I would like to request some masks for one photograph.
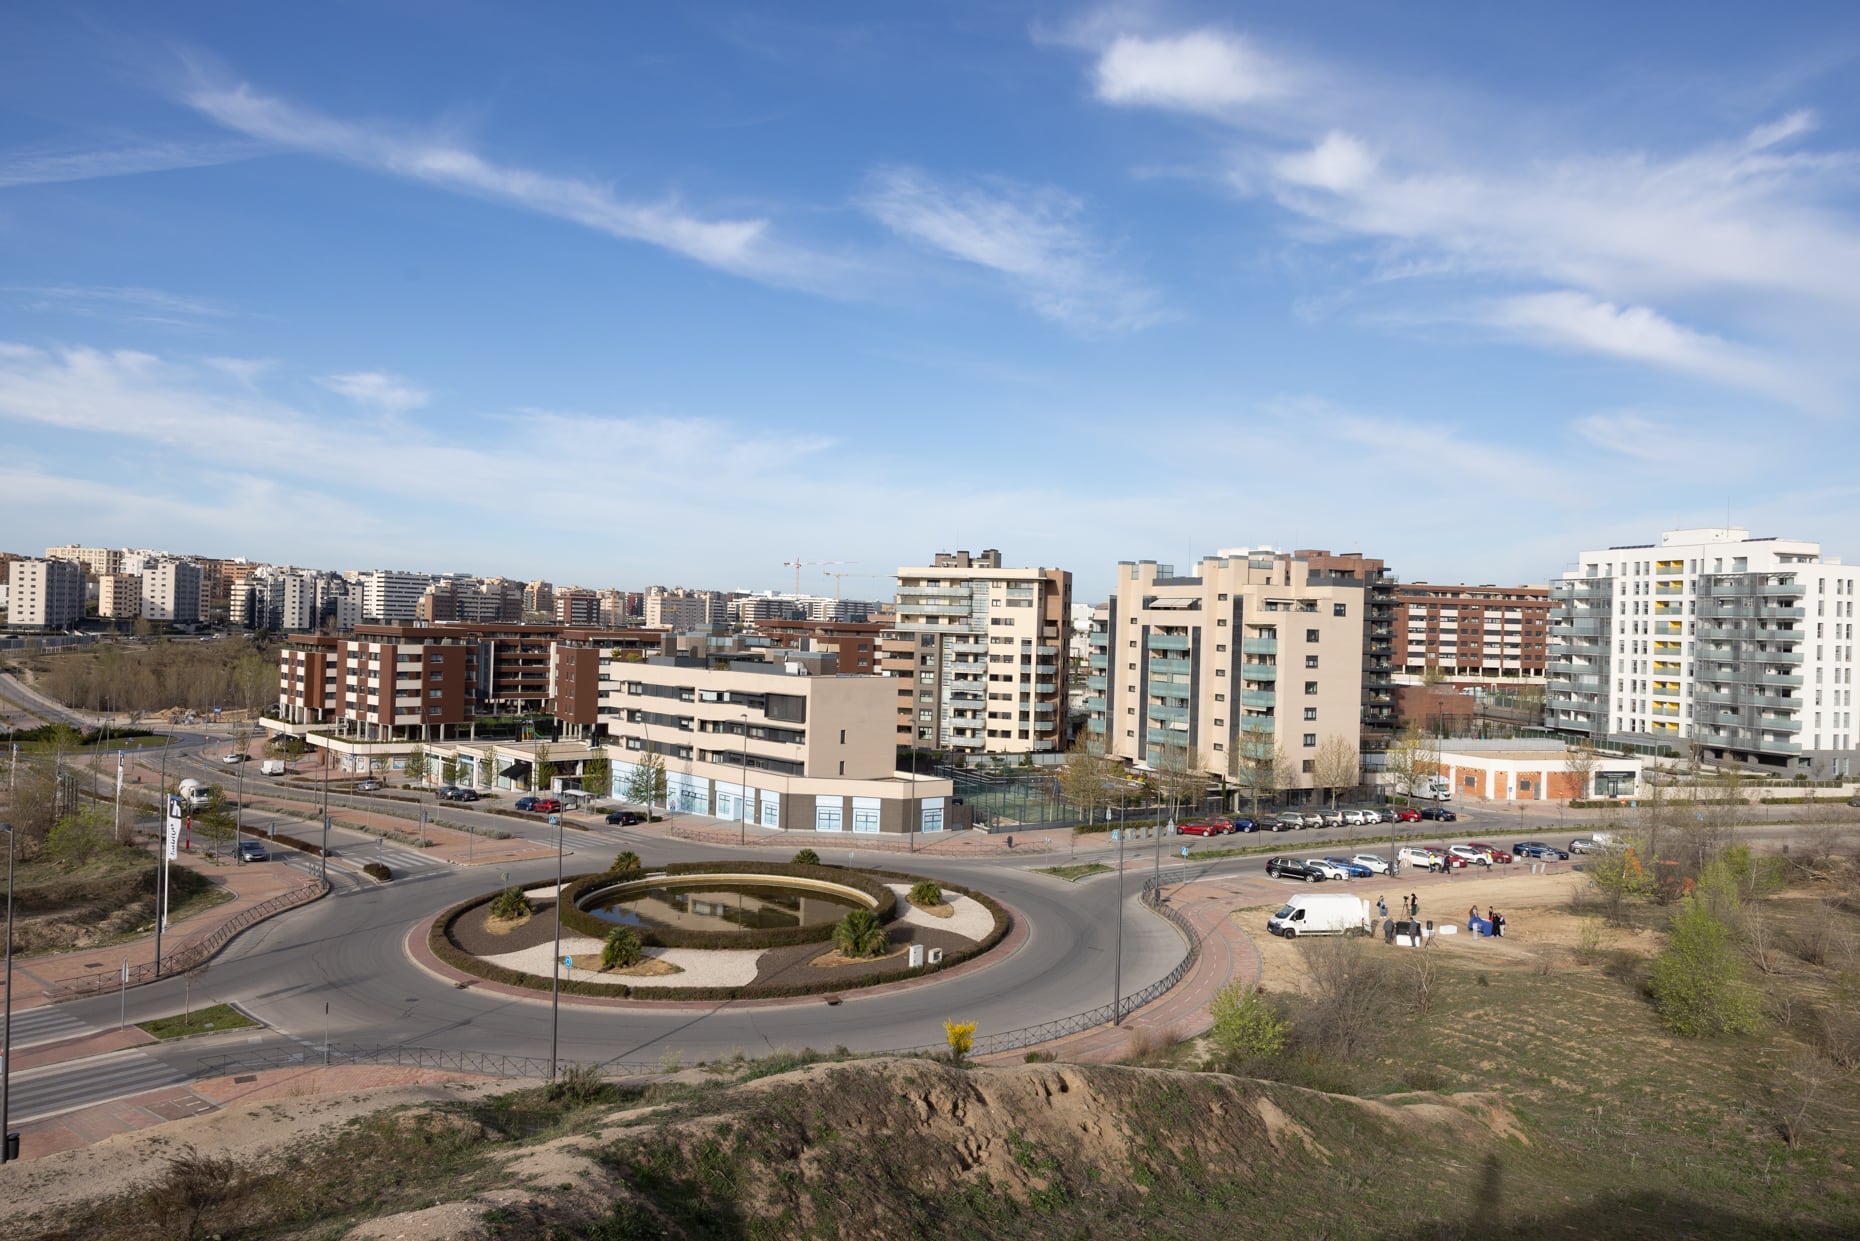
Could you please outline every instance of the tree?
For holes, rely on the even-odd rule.
[[[602,969],[608,970],[629,968],[638,964],[644,955],[639,935],[634,929],[624,926],[617,926],[608,931],[603,944],[602,955]]]
[[[625,795],[626,799],[645,807],[649,814],[654,805],[665,801],[668,783],[662,758],[653,752],[642,755],[627,778]]]
[[[1274,742],[1272,735],[1243,729],[1235,733],[1231,753],[1232,773],[1238,786],[1250,795],[1252,814],[1257,817],[1262,796],[1271,797],[1290,785],[1292,773],[1290,763],[1282,748]]]
[[[643,865],[642,860],[636,852],[628,850],[618,853],[608,868],[607,873],[611,875],[622,875],[640,871]]]
[[[1565,764],[1576,785],[1574,800],[1589,798],[1593,776],[1602,757],[1592,742],[1584,739],[1566,747]]]
[[[1437,740],[1416,725],[1410,725],[1399,733],[1387,750],[1386,765],[1398,793],[1411,800],[1427,778],[1440,775],[1440,754]]]
[[[405,777],[411,782],[418,783],[424,782],[427,773],[428,759],[424,747],[416,744],[406,756],[404,768]]]
[[[532,771],[532,790],[536,792],[547,792],[554,776],[554,765],[549,761],[550,749],[546,742],[539,742],[535,750]]]
[[[1585,867],[1594,886],[1602,895],[1603,913],[1609,922],[1618,925],[1624,923],[1627,904],[1630,899],[1644,897],[1653,890],[1653,880],[1641,862],[1641,848],[1637,844],[1624,842],[1609,847],[1587,858]]]
[[[1316,786],[1329,792],[1333,811],[1339,792],[1356,787],[1360,779],[1360,754],[1355,744],[1343,735],[1333,735],[1323,742],[1316,753],[1314,767],[1314,782]]]
[[[453,786],[457,784],[460,772],[460,764],[456,752],[446,754],[440,765],[441,782],[446,786]]]
[[[584,762],[582,772],[582,788],[593,797],[607,797],[612,795],[613,789],[612,764],[603,751],[597,750]]]
[[[69,869],[82,865],[111,846],[111,825],[109,815],[93,805],[63,816],[50,831],[45,843],[45,854]]]
[[[1213,1021],[1209,1036],[1216,1046],[1227,1055],[1251,1061],[1270,1060],[1285,1048],[1288,1030],[1287,1024],[1254,987],[1242,982],[1232,982],[1222,987],[1211,1000],[1210,1011]]]
[[[1169,805],[1172,818],[1177,816],[1178,807],[1199,809],[1209,783],[1205,774],[1196,769],[1194,755],[1184,735],[1183,739],[1166,742],[1160,750],[1152,777],[1157,794]]]
[[[881,955],[888,945],[886,929],[871,910],[856,908],[847,912],[835,926],[832,935],[832,943],[842,956],[849,958],[865,958]]]
[[[494,749],[487,749],[477,763],[479,782],[484,789],[489,790],[494,787],[496,776],[496,757]]]
[[[1097,745],[1094,734],[1079,739],[1068,753],[1057,774],[1060,797],[1078,811],[1080,818],[1088,824],[1101,818],[1099,812],[1119,800],[1122,784],[1120,765]]]
[[[819,866],[821,862],[818,853],[810,848],[803,848],[796,853],[790,861],[795,865]]]
[[[1687,1037],[1707,1037],[1751,1033],[1759,1026],[1758,1005],[1749,987],[1744,983],[1730,929],[1699,896],[1687,896],[1671,922],[1667,947],[1656,960],[1649,978],[1649,991],[1665,1024],[1673,1033]]]

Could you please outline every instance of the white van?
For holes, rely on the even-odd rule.
[[[1367,934],[1369,930],[1370,908],[1368,901],[1360,897],[1340,894],[1293,895],[1266,923],[1269,933],[1287,938],[1319,934],[1344,934],[1357,931]]]
[[[284,774],[286,767],[285,762],[280,759],[266,759],[261,762],[261,773],[269,776]]]

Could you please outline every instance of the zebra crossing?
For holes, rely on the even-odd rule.
[[[13,1074],[10,1086],[9,1111],[11,1121],[25,1122],[95,1103],[186,1081],[188,1075],[144,1053],[132,1050],[70,1063],[56,1064]]]
[[[11,1044],[14,1050],[75,1037],[92,1032],[97,1028],[71,1016],[56,1005],[16,1011],[11,1018]]]
[[[336,856],[338,865],[345,861],[354,870],[373,862],[379,862],[387,866],[397,878],[441,871],[449,869],[448,862],[423,851],[389,844],[372,843],[350,846],[340,849]]]

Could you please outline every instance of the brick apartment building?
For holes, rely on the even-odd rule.
[[[1487,679],[1543,679],[1548,655],[1548,628],[1552,606],[1549,585],[1480,586],[1409,583],[1394,588],[1393,665],[1412,676],[1436,669],[1453,677]]]

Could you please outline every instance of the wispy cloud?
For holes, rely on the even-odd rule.
[[[393,414],[403,413],[425,406],[430,398],[430,393],[414,386],[401,377],[381,372],[356,372],[324,377],[317,381],[323,386],[346,397],[367,408]]]
[[[1094,86],[1097,97],[1109,103],[1170,108],[1227,117],[1246,105],[1281,96],[1291,88],[1290,72],[1242,36],[1205,28],[1171,36],[1120,35],[1111,39],[1094,65]]]
[[[14,300],[31,309],[94,318],[192,328],[205,321],[227,318],[234,312],[212,301],[136,286],[0,286],[0,299]]]
[[[0,189],[52,183],[61,183],[211,166],[254,157],[261,149],[251,142],[145,142],[133,141],[82,147],[16,149],[0,153]]]
[[[216,123],[273,146],[308,153],[562,219],[619,239],[652,245],[712,267],[767,283],[829,292],[848,277],[844,262],[832,256],[812,253],[774,238],[767,218],[708,219],[687,210],[671,198],[654,201],[629,200],[593,181],[495,162],[455,140],[413,136],[390,129],[333,118],[262,93],[245,84],[235,86],[199,85],[185,94],[185,102]]]
[[[1094,331],[1124,331],[1148,326],[1161,314],[1156,295],[1111,268],[1103,246],[1086,227],[1084,206],[1076,197],[1049,187],[1030,186],[998,178],[960,183],[943,182],[918,169],[892,166],[872,175],[861,201],[864,208],[899,236],[1007,278],[1039,315],[1071,327]]]

